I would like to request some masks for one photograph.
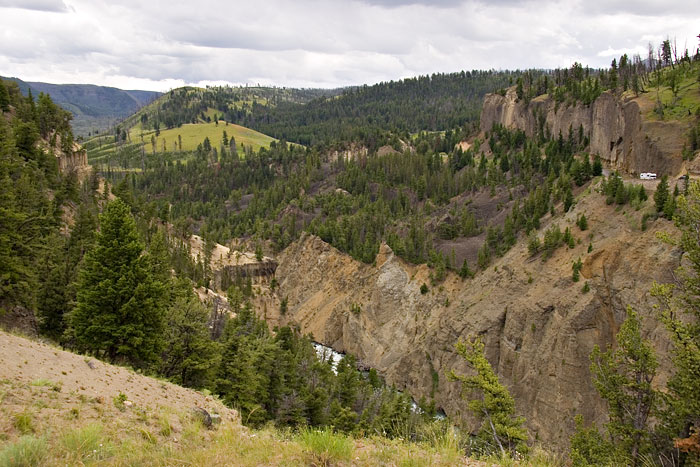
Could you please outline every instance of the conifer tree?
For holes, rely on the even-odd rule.
[[[478,437],[485,445],[485,451],[492,451],[497,448],[501,455],[526,452],[527,448],[526,444],[528,437],[526,432],[522,425],[525,419],[515,416],[515,405],[514,400],[505,387],[499,382],[498,378],[484,354],[484,345],[479,338],[465,342],[460,340],[455,347],[458,354],[462,356],[476,373],[474,376],[459,375],[452,369],[448,374],[448,378],[452,381],[457,381],[461,383],[462,395],[476,393],[477,397],[469,400],[469,408],[482,422]]]
[[[602,163],[601,159],[599,155],[594,156],[594,162],[592,168],[592,175],[594,176],[598,176],[602,175]]]
[[[641,337],[641,323],[636,313],[628,306],[627,315],[617,335],[617,348],[602,352],[597,345],[591,355],[591,369],[594,384],[601,396],[607,403],[609,411],[609,423],[605,426],[610,444],[607,449],[609,457],[608,463],[616,456],[628,457],[630,465],[639,465],[641,456],[654,450],[652,439],[653,431],[650,425],[650,418],[659,404],[659,394],[651,385],[656,373],[657,363],[651,345]],[[586,434],[579,425],[579,439]],[[588,463],[599,461],[595,459],[588,459]]]
[[[65,329],[64,314],[68,308],[67,291],[67,269],[64,256],[65,252],[63,247],[66,241],[57,235],[49,239],[50,244],[62,246],[48,250],[39,267],[39,273],[43,280],[39,286],[37,298],[37,315],[39,327],[41,334],[55,340],[59,340]]]
[[[470,269],[468,263],[466,259],[464,259],[463,263],[458,273],[461,278],[464,279],[469,277],[473,277],[473,273]]]
[[[667,235],[663,237],[664,241],[679,247],[683,252],[684,259],[675,273],[676,284],[654,284],[651,293],[661,301],[660,318],[669,332],[673,343],[672,353],[675,366],[675,371],[668,383],[670,397],[668,406],[664,412],[663,417],[667,430],[673,437],[691,440],[694,433],[700,432],[700,353],[700,302],[697,297],[700,286],[700,239],[697,234],[700,230],[700,183],[690,182],[688,195],[680,195],[677,200],[675,223],[681,234],[679,241]],[[700,461],[700,457],[696,451],[694,461]]]
[[[176,297],[166,312],[165,343],[165,350],[162,359],[161,373],[177,384],[189,387],[202,388],[207,386],[213,376],[213,372],[217,364],[217,344],[210,339],[208,326],[209,312],[192,293],[189,281],[181,281],[176,288]]]
[[[665,174],[661,179],[658,185],[654,195],[654,200],[657,212],[661,213],[664,209],[666,202],[669,197],[669,191],[668,178]]]
[[[585,214],[581,214],[577,221],[577,224],[581,231],[584,231],[588,229],[588,222],[586,217]]]
[[[143,255],[143,246],[138,237],[135,222],[125,203],[118,199],[106,207],[100,218],[100,231],[97,236],[95,247],[87,253],[79,274],[76,306],[71,315],[72,331],[78,348],[98,354],[112,361],[123,360],[141,368],[158,359],[163,345],[164,308],[163,297],[164,285],[155,279],[149,266],[149,255]]]
[[[276,354],[277,346],[269,334],[266,324],[257,319],[248,302],[240,310],[237,316],[227,322],[222,339],[222,347],[221,362],[216,373],[215,390],[222,396],[224,401],[238,408],[245,422],[255,425],[265,422],[272,415],[270,393],[271,371]]]
[[[571,206],[573,205],[574,201],[573,194],[570,186],[568,186],[565,194],[564,205],[564,212],[568,212]]]
[[[9,103],[10,105],[9,95],[8,91],[2,79],[0,79],[0,111],[5,112],[9,111]]]

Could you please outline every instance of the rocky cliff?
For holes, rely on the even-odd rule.
[[[558,103],[546,95],[537,97],[528,103],[517,99],[515,88],[510,88],[505,95],[490,94],[485,97],[481,117],[481,131],[489,131],[496,122],[511,128],[520,128],[529,136],[536,135],[542,124],[554,137],[560,133],[566,138],[570,128],[575,132],[582,126],[590,142],[590,152],[598,155],[613,168],[636,175],[643,172],[653,172],[661,174],[677,175],[684,170],[682,151],[688,125],[677,121],[647,121],[644,117],[654,106],[646,97],[619,97],[609,92],[602,93],[591,105]]]
[[[281,254],[276,274],[279,285],[278,297],[288,297],[288,313],[280,316],[278,308],[266,309],[266,318],[274,324],[295,323],[325,345],[357,355],[363,363],[379,370],[387,380],[417,397],[432,395],[451,417],[466,413],[466,403],[460,399],[459,387],[444,376],[448,370],[469,371],[453,349],[458,339],[479,335],[485,340],[488,358],[516,399],[517,412],[525,416],[532,436],[552,446],[565,448],[573,430],[573,415],[582,413],[588,421],[604,421],[604,409],[591,382],[589,355],[594,345],[611,345],[629,303],[646,318],[648,334],[663,354],[667,345],[663,330],[654,322],[648,290],[653,280],[667,281],[679,260],[677,251],[659,241],[655,235],[658,230],[671,229],[671,223],[657,219],[646,232],[639,230],[641,211],[625,212],[605,204],[602,195],[588,191],[568,215],[543,221],[543,230],[552,222],[571,227],[580,240],[574,249],[561,248],[547,261],[529,256],[524,240],[473,279],[464,281],[453,275],[421,295],[421,284],[430,284],[428,267],[404,263],[384,244],[374,266],[360,263],[313,236],[305,234]],[[571,263],[580,256],[583,260],[582,281],[575,284],[571,278]],[[574,225],[577,215],[585,211],[591,230],[582,232]],[[589,282],[590,292],[582,292],[583,281]],[[588,254],[589,241],[594,247]]]
[[[79,177],[84,177],[88,172],[90,168],[88,164],[87,153],[86,149],[76,142],[73,143],[69,151],[61,150],[62,146],[60,134],[51,133],[48,138],[40,140],[38,143],[39,148],[48,154],[53,154],[56,158],[59,171],[64,174],[75,171]]]

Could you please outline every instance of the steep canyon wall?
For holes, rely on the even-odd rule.
[[[537,135],[541,121],[555,138],[560,132],[566,138],[570,128],[576,133],[581,126],[590,141],[590,152],[599,155],[610,167],[635,175],[644,172],[654,172],[659,174],[678,175],[683,171],[682,149],[687,126],[675,121],[646,121],[642,114],[647,111],[648,103],[640,98],[621,98],[608,91],[603,93],[589,106],[578,103],[574,105],[558,104],[546,95],[538,97],[527,103],[518,100],[514,88],[509,88],[505,95],[489,94],[485,98],[482,110],[480,126],[482,131],[489,131],[494,124],[498,123],[510,128],[519,128],[529,136]]]
[[[606,206],[602,196],[594,193],[583,198],[564,220],[556,219],[560,226],[573,225],[579,213],[587,213],[594,252],[587,254],[589,230],[576,236],[587,236],[572,250],[561,248],[547,261],[530,257],[523,241],[473,279],[464,281],[451,273],[442,285],[431,286],[427,294],[420,293],[422,283],[430,284],[428,267],[405,263],[383,244],[374,266],[360,263],[313,236],[305,234],[281,254],[276,275],[279,285],[278,297],[288,297],[288,310],[284,316],[274,307],[266,309],[266,318],[274,324],[294,324],[334,350],[353,353],[366,365],[376,368],[388,381],[418,398],[434,396],[437,403],[451,416],[459,417],[468,411],[457,384],[446,381],[447,370],[469,371],[454,351],[456,341],[480,334],[486,345],[487,356],[516,399],[517,412],[525,416],[531,434],[551,446],[565,448],[574,429],[573,415],[582,413],[588,421],[604,422],[604,408],[591,382],[589,355],[595,344],[604,347],[611,344],[630,304],[646,319],[648,333],[663,356],[668,343],[663,330],[655,323],[648,291],[653,280],[669,282],[671,271],[679,264],[678,252],[656,239],[655,231],[671,229],[671,223],[658,219],[644,233],[613,206]],[[582,282],[572,282],[570,265],[578,257],[583,258]],[[589,281],[590,293],[582,292],[583,281]]]

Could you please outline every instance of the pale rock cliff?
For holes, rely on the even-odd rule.
[[[560,133],[566,138],[571,128],[576,135],[581,125],[590,140],[590,153],[599,155],[610,167],[635,175],[644,172],[654,172],[660,174],[678,175],[684,171],[682,152],[688,125],[675,121],[646,121],[642,116],[650,110],[648,98],[621,98],[608,91],[603,93],[589,106],[578,103],[574,105],[558,104],[546,95],[537,97],[527,104],[522,100],[518,101],[515,89],[510,87],[505,95],[489,94],[485,97],[481,115],[480,129],[488,132],[496,122],[507,127],[521,129],[529,136],[536,136],[542,122],[554,138]]]
[[[451,275],[424,295],[419,291],[422,283],[430,284],[428,267],[409,264],[396,257],[387,245],[382,246],[375,265],[361,264],[312,235],[304,234],[279,256],[276,277],[280,285],[277,296],[288,298],[288,312],[282,316],[276,307],[267,307],[265,314],[271,324],[294,324],[334,350],[353,353],[366,365],[376,368],[388,381],[417,398],[434,396],[436,401],[451,417],[466,413],[466,402],[460,399],[458,384],[446,381],[447,370],[469,371],[453,350],[458,339],[481,335],[486,345],[487,356],[516,399],[517,412],[526,417],[530,434],[550,446],[565,449],[574,427],[573,416],[581,412],[588,421],[604,422],[604,408],[591,382],[589,354],[596,344],[602,347],[612,344],[628,304],[636,308],[645,319],[648,335],[661,352],[662,373],[666,372],[667,337],[653,318],[652,301],[648,293],[652,280],[669,281],[671,272],[679,263],[678,251],[656,239],[656,231],[673,229],[668,221],[657,220],[643,233],[639,228],[640,211],[623,212],[605,204],[601,194],[585,195],[565,218],[555,217],[562,230],[568,225],[580,241],[573,250],[561,248],[547,261],[530,257],[523,241],[470,281]],[[570,265],[580,256],[584,263],[581,282],[572,282]],[[584,212],[589,219],[590,230],[581,233],[574,224],[578,214]],[[591,285],[588,294],[581,291],[585,280]],[[543,223],[543,231],[551,221],[547,216]],[[593,243],[593,252],[587,253],[589,241]]]

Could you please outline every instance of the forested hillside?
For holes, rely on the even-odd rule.
[[[161,98],[124,121],[120,126],[124,130],[139,124],[140,130],[154,130],[175,128],[187,123],[208,122],[219,120],[233,121],[231,115],[245,115],[258,105],[274,107],[283,103],[304,104],[322,96],[335,96],[340,90],[278,88],[264,87],[245,87],[216,86],[204,88],[185,87],[172,90],[165,94]]]
[[[73,150],[73,136],[70,124],[71,114],[59,107],[45,94],[40,94],[36,100],[31,96],[23,97],[16,83],[0,80],[0,281],[0,317],[18,308],[33,310],[41,298],[38,290],[46,285],[42,266],[52,248],[45,248],[58,238],[59,229],[62,223],[62,209],[68,203],[79,198],[79,188],[75,178],[62,176],[58,171],[57,155]]]
[[[61,85],[38,82],[26,82],[16,78],[4,78],[17,83],[22,93],[26,96],[30,90],[35,96],[41,93],[49,94],[55,103],[73,114],[72,127],[77,136],[85,136],[109,129],[113,125],[122,119],[127,117],[159,96],[158,92],[134,90],[123,90],[110,87],[81,84],[65,84]]]
[[[278,138],[305,145],[329,145],[340,142],[360,142],[374,149],[381,145],[381,134],[389,131],[401,135],[423,131],[431,131],[453,129],[477,122],[484,94],[513,85],[520,72],[474,71],[446,74],[435,74],[349,89],[337,97],[319,98],[304,105],[288,102],[273,106],[262,103],[253,106],[250,112],[243,112],[233,109],[226,115],[233,121]],[[532,76],[540,75],[540,71],[529,71]]]

